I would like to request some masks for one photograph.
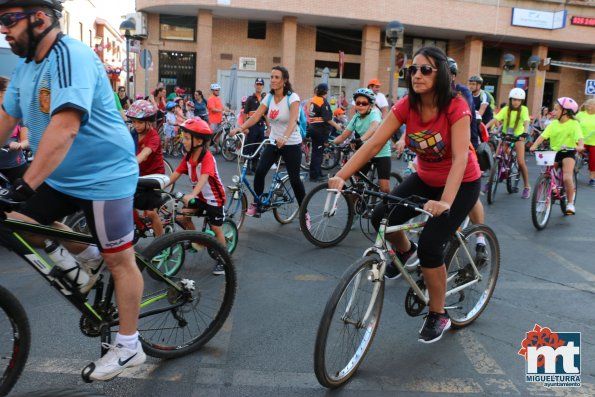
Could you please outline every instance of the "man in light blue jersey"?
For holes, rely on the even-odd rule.
[[[114,278],[117,304],[119,309],[120,327],[115,343],[103,357],[82,369],[86,376],[93,380],[108,380],[118,375],[127,367],[143,364],[146,358],[138,339],[137,324],[143,285],[142,277],[136,265],[132,246],[133,228],[133,197],[138,177],[138,168],[132,139],[115,106],[113,94],[101,61],[86,45],[63,34],[59,26],[62,8],[60,0],[0,0],[0,30],[14,53],[24,59],[17,65],[0,110],[0,140],[4,140],[20,119],[29,130],[29,138],[35,157],[28,170],[4,195],[11,200],[26,202],[20,214],[10,213],[9,217],[46,224],[51,224],[69,214],[82,209],[103,258]],[[63,242],[68,251],[76,255],[82,267],[89,271],[83,264],[84,260],[93,258],[93,247],[83,247]],[[92,273],[90,284],[80,287],[82,294],[90,289],[96,278]]]

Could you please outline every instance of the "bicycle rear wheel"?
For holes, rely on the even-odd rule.
[[[239,139],[236,137],[229,137],[229,131],[225,131],[222,137],[222,145],[221,149],[223,158],[228,161],[232,161],[236,159],[238,150]]]
[[[321,169],[326,170],[331,170],[337,166],[339,162],[340,156],[340,152],[334,147],[328,145],[324,147],[323,155],[323,159],[321,165]]]
[[[289,180],[289,176],[285,176],[275,185],[274,189],[275,193],[272,198],[272,202],[282,202],[282,203],[274,206],[273,211],[273,215],[278,222],[282,224],[288,224],[296,217],[299,211],[299,205]]]
[[[319,325],[315,346],[314,359],[314,368],[317,379],[322,386],[330,388],[339,387],[349,380],[355,373],[369,349],[375,336],[381,315],[385,283],[382,276],[368,278],[372,273],[377,274],[378,269],[381,265],[376,257],[363,257],[351,265],[342,276],[339,283],[327,303]]]
[[[307,171],[309,170],[310,166],[311,158],[311,154],[312,150],[311,141],[307,140],[309,141],[303,141],[301,147],[302,154],[300,166],[302,170]]]
[[[0,285],[0,396],[4,396],[8,394],[20,376],[25,366],[28,356],[31,342],[30,327],[26,313],[17,298],[5,288]]]
[[[299,219],[301,231],[308,241],[317,246],[323,248],[327,248],[335,245],[339,243],[346,237],[350,230],[353,223],[354,212],[353,207],[350,201],[347,197],[340,193],[335,208],[329,208],[333,205],[336,193],[327,192],[328,185],[324,183],[315,187],[305,197],[300,208]],[[310,220],[310,228],[307,227],[306,218],[306,214],[309,214]],[[328,205],[326,199],[330,195]]]
[[[534,185],[531,200],[531,211],[532,223],[537,230],[542,230],[546,227],[550,217],[553,202],[553,198],[550,192],[551,181],[549,175],[541,174]]]
[[[453,327],[458,328],[465,327],[477,319],[486,308],[495,288],[498,276],[500,264],[500,250],[498,241],[492,229],[484,225],[473,225],[466,229],[462,233],[465,246],[461,246],[458,240],[453,240],[450,245],[449,251],[445,258],[447,270],[447,292],[477,279],[478,281],[455,293],[447,296],[445,302],[445,307],[448,311]],[[482,234],[485,239],[486,260],[479,260],[476,254],[477,238]],[[476,275],[471,264],[472,259],[480,275]]]
[[[213,238],[203,233],[192,231],[182,231],[161,236],[143,250],[142,255],[150,262],[155,258],[161,258],[176,247],[185,247],[185,259],[177,274],[168,278],[183,290],[178,291],[144,265],[140,265],[145,283],[138,328],[144,351],[151,356],[161,358],[174,358],[196,351],[206,343],[219,331],[229,314],[233,304],[236,290],[236,275],[231,258],[226,249]],[[217,261],[223,264],[225,274],[221,276],[212,275],[212,270]],[[155,314],[149,312],[165,308],[171,309]],[[210,255],[217,257],[215,261]]]
[[[238,232],[237,227],[233,221],[229,219],[225,219],[221,227],[226,241],[226,248],[230,255],[234,252],[237,247],[238,237]],[[207,222],[206,230],[214,237],[215,237],[214,233],[211,227]]]

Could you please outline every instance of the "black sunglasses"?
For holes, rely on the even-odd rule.
[[[13,27],[16,23],[23,19],[27,18],[30,14],[31,13],[21,12],[16,12],[12,13],[7,13],[0,15],[0,26],[5,26],[3,27],[9,28]]]
[[[439,70],[436,68],[434,68],[430,65],[425,65],[425,64],[420,66],[414,64],[410,66],[409,65],[408,71],[410,76],[412,76],[416,74],[418,70],[420,70],[422,74],[422,75],[427,76],[432,74],[432,72]]]

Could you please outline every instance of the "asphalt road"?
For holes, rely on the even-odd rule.
[[[465,329],[450,332],[438,343],[426,346],[417,342],[417,334],[423,319],[408,317],[403,309],[406,286],[401,279],[386,286],[384,309],[378,333],[370,352],[352,382],[338,391],[328,391],[318,384],[313,373],[313,350],[317,328],[325,303],[345,268],[360,256],[369,243],[358,230],[353,230],[339,246],[324,250],[310,245],[301,234],[297,222],[280,226],[268,212],[259,219],[249,218],[240,235],[239,246],[234,256],[239,282],[235,304],[229,319],[217,336],[200,351],[179,359],[165,361],[149,358],[146,364],[106,383],[84,384],[79,374],[80,369],[99,354],[99,340],[86,338],[78,330],[79,315],[32,270],[11,253],[0,250],[0,283],[15,293],[25,306],[32,326],[33,344],[27,366],[13,393],[20,394],[51,388],[75,388],[116,396],[480,396],[488,395],[553,396],[595,395],[595,208],[595,188],[589,188],[585,170],[580,177],[576,216],[564,217],[556,207],[546,230],[537,232],[530,221],[530,202],[500,190],[496,204],[486,207],[486,222],[497,232],[502,254],[500,277],[489,306],[477,321]],[[561,332],[581,332],[581,388],[548,388],[525,381],[525,359],[517,354],[526,335],[536,324]],[[217,158],[224,182],[229,182],[234,172],[234,164]],[[537,178],[538,169],[529,158],[531,182]],[[400,169],[405,164],[394,160],[395,168]]]

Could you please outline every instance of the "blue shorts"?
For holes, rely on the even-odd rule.
[[[43,183],[26,203],[21,213],[44,225],[48,225],[80,210],[84,212],[91,232],[100,251],[107,253],[112,253],[122,251],[132,246],[134,233],[133,214],[133,196],[115,200],[105,200],[95,201],[76,198],[62,193]]]

